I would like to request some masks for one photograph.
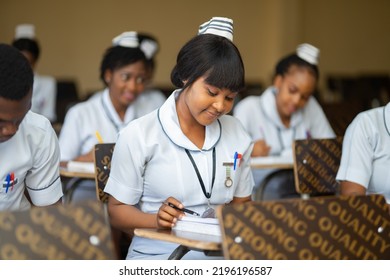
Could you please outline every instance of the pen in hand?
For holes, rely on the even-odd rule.
[[[169,206],[177,210],[193,215],[198,216],[200,216],[200,214],[194,211],[184,208],[179,208],[173,204],[172,203],[168,203],[168,207]]]

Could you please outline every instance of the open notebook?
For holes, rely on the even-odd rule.
[[[221,236],[221,231],[219,223],[217,218],[205,218],[189,216],[184,216],[183,218],[177,221],[175,225],[172,229],[176,231],[184,231],[205,234],[212,235]]]

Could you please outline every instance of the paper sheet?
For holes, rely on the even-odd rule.
[[[95,168],[94,163],[90,162],[89,162],[70,161],[69,161],[67,165],[67,170],[71,172],[90,173],[95,173]]]

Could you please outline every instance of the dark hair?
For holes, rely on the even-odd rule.
[[[290,67],[294,65],[300,67],[308,69],[315,76],[318,81],[319,77],[319,70],[317,66],[306,61],[301,58],[295,53],[293,53],[282,58],[277,64],[275,68],[275,76],[279,75],[283,76],[289,71]]]
[[[140,46],[144,40],[149,40],[154,41],[157,45],[157,49],[154,55],[149,59],[147,59],[147,67],[153,72],[155,68],[156,63],[154,58],[156,54],[159,50],[159,43],[157,39],[153,36],[149,34],[145,33],[138,33],[138,38]]]
[[[33,83],[33,71],[27,59],[22,55],[20,51],[13,47],[9,45],[5,44],[0,44],[0,96],[6,99],[15,100],[20,100],[24,98],[32,89]]]
[[[101,63],[100,72],[100,77],[106,86],[107,84],[104,78],[104,74],[107,69],[113,71],[124,66],[135,63],[142,60],[146,68],[146,58],[143,52],[138,48],[133,48],[118,46],[114,46],[107,49],[104,55]]]
[[[202,34],[194,37],[182,47],[177,57],[177,63],[171,73],[171,80],[174,85],[180,88],[185,88],[193,84],[199,78],[205,75],[207,76],[205,81],[209,84],[219,88],[227,89],[233,92],[239,92],[245,87],[245,75],[243,62],[239,51],[231,41],[221,36],[209,34]],[[184,80],[186,83],[184,87]]]
[[[12,45],[20,51],[27,51],[32,54],[35,63],[37,61],[40,55],[40,48],[38,42],[35,40],[27,38],[21,38],[13,41]]]

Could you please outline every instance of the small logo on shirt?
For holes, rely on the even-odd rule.
[[[14,172],[11,172],[10,174],[9,172],[3,181],[2,186],[2,192],[7,193],[14,190],[14,186],[18,183],[18,179],[15,176]]]

